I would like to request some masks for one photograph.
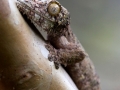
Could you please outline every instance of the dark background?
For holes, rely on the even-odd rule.
[[[88,53],[95,66],[96,70],[99,75],[101,80],[101,84],[102,90],[120,90],[120,48],[120,0],[58,0],[63,6],[67,8],[70,13],[71,17],[71,26],[73,31],[76,35],[85,49]]]

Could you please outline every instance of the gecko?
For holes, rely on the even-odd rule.
[[[70,26],[70,14],[67,9],[60,4],[57,0],[17,0],[16,4],[17,6],[17,7],[21,13],[26,15],[28,19],[30,19],[33,24],[37,27],[42,28],[40,29],[38,29],[38,31],[42,29],[47,33],[47,43],[45,46],[46,48],[49,52],[48,58],[49,60],[54,62],[56,70],[57,69],[58,69],[60,65],[64,65],[65,67],[69,65],[81,62],[85,58],[86,54],[84,50],[82,50],[81,45],[79,41],[73,33]]]

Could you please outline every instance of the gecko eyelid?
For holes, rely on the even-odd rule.
[[[49,14],[53,16],[55,16],[59,14],[61,10],[61,7],[59,3],[55,1],[51,1],[53,2],[50,2],[47,9]]]

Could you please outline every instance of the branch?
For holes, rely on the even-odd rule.
[[[0,3],[0,90],[31,90],[29,89],[36,90],[77,90],[77,88],[72,81],[68,75],[61,66],[59,70],[55,70],[53,62],[50,62],[47,58],[49,53],[48,52],[45,47],[44,48],[45,43],[40,36],[40,35],[30,28],[23,19],[20,14],[16,7],[14,0],[1,0]]]

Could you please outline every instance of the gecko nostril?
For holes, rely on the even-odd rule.
[[[58,2],[54,1],[51,1],[53,2],[49,2],[51,3],[49,4],[47,9],[50,15],[51,15],[55,16],[59,14],[61,10],[61,7]]]

